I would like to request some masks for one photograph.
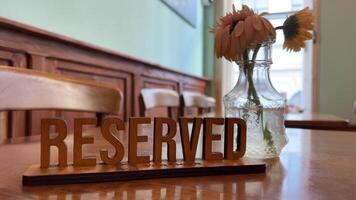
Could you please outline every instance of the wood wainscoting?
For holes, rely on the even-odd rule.
[[[123,119],[127,120],[129,116],[139,116],[139,95],[142,88],[154,87],[161,88],[169,88],[181,93],[184,91],[191,91],[204,92],[209,80],[203,77],[199,77],[190,75],[180,72],[152,63],[83,42],[26,25],[3,18],[0,18],[0,64],[16,67],[20,67],[49,72],[62,74],[73,77],[77,77],[102,82],[107,82],[113,84],[123,92],[123,106],[118,116]],[[85,113],[79,113],[56,111],[10,111],[0,113],[1,125],[0,131],[7,133],[7,137],[14,137],[39,134],[40,123],[40,119],[46,117],[62,117],[66,119],[70,128],[72,129],[72,122],[74,117],[93,117],[95,114]]]

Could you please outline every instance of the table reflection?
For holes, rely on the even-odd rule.
[[[267,171],[263,174],[253,174],[177,178],[138,180],[134,181],[80,184],[24,187],[21,183],[21,174],[30,164],[39,162],[39,142],[34,142],[6,144],[1,145],[1,169],[5,169],[1,173],[0,199],[131,199],[252,199],[355,199],[356,193],[354,189],[356,185],[355,159],[356,151],[355,132],[342,132],[290,129],[286,129],[290,141],[283,150],[280,159],[264,160],[267,164]],[[98,149],[93,150],[93,146],[104,147],[109,144],[98,141],[93,145],[84,145],[84,149],[89,148],[85,154],[96,153]],[[143,142],[142,149],[144,154],[150,154],[152,146],[148,141],[147,145]],[[119,138],[126,142],[127,135],[123,132]],[[94,135],[100,135],[95,131]],[[10,160],[14,162],[5,162]]]
[[[228,175],[222,176],[215,176],[180,178],[156,179],[133,181],[87,184],[57,185],[29,187],[24,187],[23,190],[32,196],[43,200],[56,199],[71,199],[75,200],[80,199],[96,199],[100,198],[107,199],[219,199],[223,200],[228,199],[237,199],[244,197],[255,199],[265,198],[271,195],[275,197],[281,195],[283,183],[275,180],[283,180],[284,170],[282,163],[279,159],[268,160],[267,174]]]
[[[283,151],[281,158],[263,160],[267,163],[267,170],[265,174],[255,174],[233,175],[215,176],[195,177],[177,178],[157,179],[117,182],[65,185],[26,187],[23,188],[24,192],[39,199],[96,199],[100,198],[107,199],[238,199],[242,198],[255,199],[283,198],[290,195],[284,193],[290,187],[303,187],[303,181],[301,177],[287,176],[287,174],[302,174],[303,167],[309,160],[307,155],[309,150],[308,146],[300,146],[307,143],[298,141],[306,139],[296,138],[300,134],[292,132],[288,134],[293,143],[289,143]],[[147,154],[152,154],[150,142],[146,144],[142,143],[142,153]],[[100,142],[94,146],[99,149],[108,145]],[[121,140],[127,140],[127,135],[117,133]],[[215,145],[217,151],[223,146],[218,141]],[[94,141],[100,141],[101,136],[94,131],[97,140]],[[296,156],[297,152],[303,152],[305,157]],[[99,151],[85,148],[87,153]],[[177,147],[181,141],[177,137]],[[147,130],[142,132],[147,134]],[[197,155],[199,158],[200,151]]]

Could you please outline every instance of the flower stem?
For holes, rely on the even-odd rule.
[[[255,49],[254,50],[252,57],[251,62],[249,62],[248,53],[246,50],[243,55],[244,63],[243,61],[244,67],[244,72],[247,78],[248,86],[248,99],[253,102],[257,106],[256,110],[257,120],[260,120],[260,124],[262,124],[262,127],[263,137],[270,149],[273,153],[277,153],[275,148],[274,143],[272,136],[272,132],[268,129],[267,124],[267,122],[264,126],[263,117],[263,108],[256,90],[253,79],[253,75],[254,67],[257,55],[261,45],[257,45]]]

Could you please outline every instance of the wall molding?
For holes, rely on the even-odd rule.
[[[119,89],[123,91],[124,96],[122,112],[118,113],[118,116],[126,120],[131,116],[139,116],[139,102],[138,100],[141,89],[145,87],[154,87],[171,88],[180,93],[187,90],[191,90],[204,93],[209,82],[208,78],[191,75],[153,63],[108,49],[47,31],[0,17],[0,64],[17,67],[23,67],[53,73],[57,73],[80,78],[87,79],[99,82],[106,82],[114,85]],[[76,117],[91,117],[95,114],[51,111],[17,111],[8,113],[8,124],[7,128],[8,136],[12,137],[37,134],[39,133],[39,118],[59,116],[64,118],[69,122]],[[16,121],[16,126],[12,123]],[[69,128],[73,125],[70,123]]]

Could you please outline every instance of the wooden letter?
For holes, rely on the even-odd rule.
[[[94,142],[94,138],[92,137],[83,137],[82,133],[83,129],[83,125],[96,125],[96,119],[94,118],[77,118],[79,119],[74,119],[74,127],[73,156],[73,165],[76,166],[95,166],[96,164],[96,158],[89,158],[83,159],[82,156],[82,145],[85,144],[93,144]]]
[[[224,155],[225,159],[230,160],[236,160],[240,158],[245,154],[246,146],[246,124],[244,120],[237,118],[226,118],[225,125],[225,132]],[[234,124],[238,124],[237,137],[237,150],[233,152],[234,132]]]
[[[50,163],[50,146],[57,146],[58,150],[58,157],[59,167],[66,167],[67,165],[67,147],[64,141],[67,135],[67,126],[64,120],[58,119],[42,119],[41,122],[41,168],[48,168]],[[49,130],[50,132],[50,126],[53,126],[51,125],[55,126],[58,133],[57,137],[50,139]]]
[[[218,152],[212,152],[212,141],[215,140],[221,140],[221,135],[214,134],[212,133],[213,125],[213,124],[222,125],[224,124],[224,119],[222,118],[204,118],[203,145],[203,159],[208,161],[213,160],[221,160],[224,158],[223,157],[222,153]]]
[[[117,118],[106,118],[102,121],[101,130],[102,134],[105,139],[115,147],[115,153],[114,155],[111,159],[108,154],[108,150],[105,149],[100,151],[100,156],[104,163],[111,165],[115,165],[116,164],[122,160],[124,156],[124,147],[123,145],[116,136],[111,133],[110,134],[110,129],[111,125],[115,125],[117,130],[125,130],[125,125],[123,121]]]
[[[191,162],[195,161],[197,147],[199,139],[200,131],[202,122],[202,118],[194,118],[192,131],[191,135],[191,139],[189,142],[189,134],[188,125],[189,119],[185,118],[180,118],[179,121],[180,132],[183,155],[184,161]]]
[[[145,163],[149,163],[151,157],[147,156],[137,156],[137,143],[140,142],[147,142],[149,137],[145,136],[138,136],[138,125],[141,124],[150,124],[152,119],[148,118],[144,118],[140,117],[142,118],[129,118],[129,142],[128,159],[128,163],[131,164]]]
[[[171,162],[175,162],[176,160],[176,143],[173,138],[174,138],[176,134],[177,128],[176,122],[173,119],[169,118],[155,118],[154,121],[154,142],[153,157],[153,161],[157,164],[161,163],[162,157],[162,144],[163,142],[167,143],[167,147],[168,161]],[[163,124],[167,124],[167,129],[168,127],[167,133],[164,137],[163,135]]]

